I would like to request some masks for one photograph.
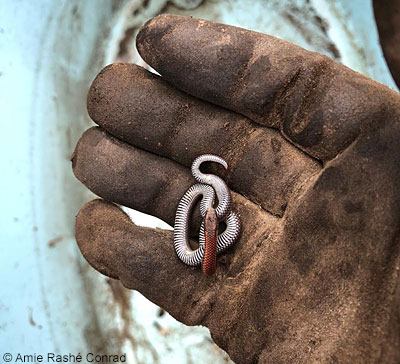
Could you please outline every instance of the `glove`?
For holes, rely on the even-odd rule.
[[[76,219],[76,237],[80,250],[89,263],[101,273],[121,281],[125,287],[137,290],[186,325],[207,325],[214,341],[237,363],[395,363],[400,362],[399,255],[400,201],[400,97],[396,92],[323,56],[270,36],[234,27],[181,16],[161,15],[146,23],[137,36],[137,47],[144,60],[160,73],[161,77],[133,64],[112,64],[101,71],[91,86],[87,101],[89,115],[99,126],[86,130],[78,143],[71,162],[76,177],[103,200],[93,200],[82,208]],[[228,162],[229,169],[225,172],[210,164],[208,170],[223,177],[232,190],[234,209],[241,217],[243,232],[233,248],[218,258],[217,272],[213,277],[203,276],[200,269],[186,266],[178,259],[174,249],[172,231],[135,226],[115,202],[158,217],[173,226],[177,204],[184,193],[195,182],[189,170],[194,157],[205,153],[217,154]],[[198,227],[198,217],[192,229]]]

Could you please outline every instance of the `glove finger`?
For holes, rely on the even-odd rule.
[[[221,281],[229,277],[235,276],[244,270],[256,253],[260,251],[260,245],[272,231],[278,219],[261,212],[257,207],[239,196],[238,210],[243,221],[243,227],[242,236],[229,251],[222,256],[225,264],[218,264],[217,273],[211,277],[203,275],[200,268],[190,267],[180,262],[175,252],[173,244],[173,232],[160,229],[152,229],[134,225],[126,214],[117,206],[103,200],[94,200],[84,205],[77,217],[75,227],[76,238],[81,252],[90,265],[103,274],[121,281],[125,287],[137,290],[153,302],[162,307],[179,320],[189,325],[201,324],[209,313],[214,303],[221,291]],[[260,230],[260,222],[264,228]],[[258,239],[258,244],[253,243]]]
[[[97,127],[93,127],[84,133],[78,143],[73,155],[72,164],[74,175],[88,188],[97,195],[105,199],[160,218],[172,226],[174,225],[175,213],[179,200],[190,186],[195,183],[189,169],[167,159],[131,146],[118,140]]]
[[[373,0],[373,8],[381,46],[384,55],[390,71],[397,86],[400,86],[400,29],[399,25],[400,13],[400,1],[387,1],[383,2],[378,0]]]
[[[114,64],[103,69],[94,81],[90,89],[87,102],[89,114],[94,121],[117,138],[142,149],[170,158],[183,165],[189,167],[196,156],[207,153],[217,154],[225,158],[230,166],[224,177],[230,188],[252,200],[273,214],[281,217],[294,191],[298,191],[303,184],[320,170],[320,165],[289,143],[275,130],[261,126],[238,114],[195,98],[178,90],[157,76],[133,64]]]
[[[112,278],[120,280],[125,287],[137,290],[153,302],[162,307],[172,314],[178,319],[190,325],[192,313],[187,311],[190,307],[190,302],[198,295],[203,294],[206,286],[200,269],[195,269],[179,262],[173,247],[173,231],[147,228],[134,225],[129,218],[120,208],[113,204],[102,200],[93,200],[85,205],[80,211],[76,219],[75,232],[78,245],[83,255],[90,265],[101,273]],[[196,323],[197,318],[193,318]]]
[[[180,200],[189,187],[193,185],[194,181],[189,169],[169,159],[164,158],[131,146],[111,136],[99,127],[93,127],[85,132],[78,143],[72,159],[74,175],[93,192],[106,200],[120,204],[159,218],[173,226],[177,207]],[[257,205],[238,194],[232,193],[234,204],[233,208],[243,219],[248,215],[246,211],[253,209],[246,225],[250,226],[261,219],[272,219],[274,215],[268,214]],[[193,231],[197,237],[201,218],[199,210],[196,206],[192,214],[195,221]],[[273,221],[267,220],[266,226],[274,225]],[[273,218],[278,222],[282,219]],[[242,206],[247,206],[242,212]]]
[[[325,162],[335,157],[357,138],[360,133],[375,123],[378,115],[381,119],[391,115],[398,106],[398,97],[395,92],[333,61],[325,56],[305,50],[288,42],[266,35],[239,28],[192,18],[166,14],[157,17],[145,24],[137,36],[137,47],[143,59],[175,86],[187,93],[245,115],[258,123],[279,129],[288,140],[310,155]]]

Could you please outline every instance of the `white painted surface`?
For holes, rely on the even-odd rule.
[[[93,304],[85,293],[80,256],[73,238],[73,221],[77,210],[87,194],[71,174],[69,158],[80,131],[90,125],[84,110],[86,91],[91,80],[101,65],[102,54],[100,50],[106,34],[104,25],[110,25],[112,17],[111,4],[107,1],[41,1],[15,1],[1,2],[0,15],[0,102],[2,134],[1,152],[6,168],[1,180],[1,254],[0,337],[1,349],[14,353],[20,351],[28,353],[50,351],[63,353],[87,352],[94,344],[87,332],[93,329],[94,323]]]
[[[111,2],[107,0],[69,1],[0,1],[0,101],[2,136],[0,147],[4,170],[0,180],[2,210],[0,215],[0,350],[12,353],[47,353],[127,352],[130,363],[226,363],[226,356],[209,341],[206,329],[184,327],[167,315],[158,318],[158,308],[139,295],[122,290],[124,299],[131,303],[131,310],[117,298],[118,288],[88,266],[81,256],[73,237],[73,221],[78,210],[91,196],[72,175],[69,158],[82,131],[91,125],[85,110],[85,98],[90,82],[101,67],[117,58],[119,41],[128,27],[137,26],[163,9],[168,12],[184,14],[246,27],[284,38],[300,45],[332,56],[353,68],[395,88],[380,50],[370,2],[362,0],[350,1],[310,0],[264,1],[236,0],[208,1],[193,10],[185,10],[170,4],[165,8],[166,1],[151,1],[145,9],[140,1]],[[140,61],[132,43],[124,59]],[[159,224],[135,213],[133,219],[140,224]],[[182,8],[182,0],[174,2]],[[190,1],[190,8],[199,2]],[[135,8],[139,13],[132,17]]]

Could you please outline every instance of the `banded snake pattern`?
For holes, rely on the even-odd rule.
[[[210,154],[205,154],[196,158],[193,162],[191,168],[192,175],[198,183],[195,184],[188,189],[179,202],[176,213],[174,228],[174,244],[176,252],[180,260],[184,263],[191,266],[198,266],[204,263],[206,242],[205,221],[207,211],[212,211],[217,197],[218,203],[215,209],[215,213],[217,220],[216,228],[218,229],[218,223],[225,222],[226,228],[222,233],[217,235],[216,248],[218,254],[228,249],[237,239],[241,230],[241,225],[239,217],[232,209],[232,200],[230,190],[224,181],[219,177],[215,175],[202,173],[199,166],[204,162],[215,162],[221,164],[225,169],[229,168],[226,162],[223,158]],[[203,196],[200,205],[200,212],[203,219],[199,233],[199,245],[197,249],[192,249],[189,243],[189,220],[193,208],[200,196]]]

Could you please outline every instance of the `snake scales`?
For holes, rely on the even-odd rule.
[[[193,161],[191,168],[192,175],[198,183],[195,184],[188,189],[181,199],[178,205],[175,219],[174,230],[174,243],[175,249],[180,260],[186,264],[192,266],[199,266],[204,260],[206,240],[205,227],[205,218],[208,210],[213,209],[217,197],[218,201],[215,211],[218,223],[225,222],[226,226],[225,230],[220,234],[218,234],[216,245],[217,253],[221,253],[230,247],[236,240],[240,234],[241,226],[238,215],[232,211],[232,200],[229,188],[221,178],[215,175],[209,174],[205,174],[200,171],[200,165],[205,161],[220,163],[226,170],[228,167],[226,161],[218,156],[210,154],[206,154],[198,157]],[[201,195],[200,212],[203,219],[199,233],[199,245],[197,249],[192,249],[189,243],[189,236],[188,232],[190,215],[193,207]]]

